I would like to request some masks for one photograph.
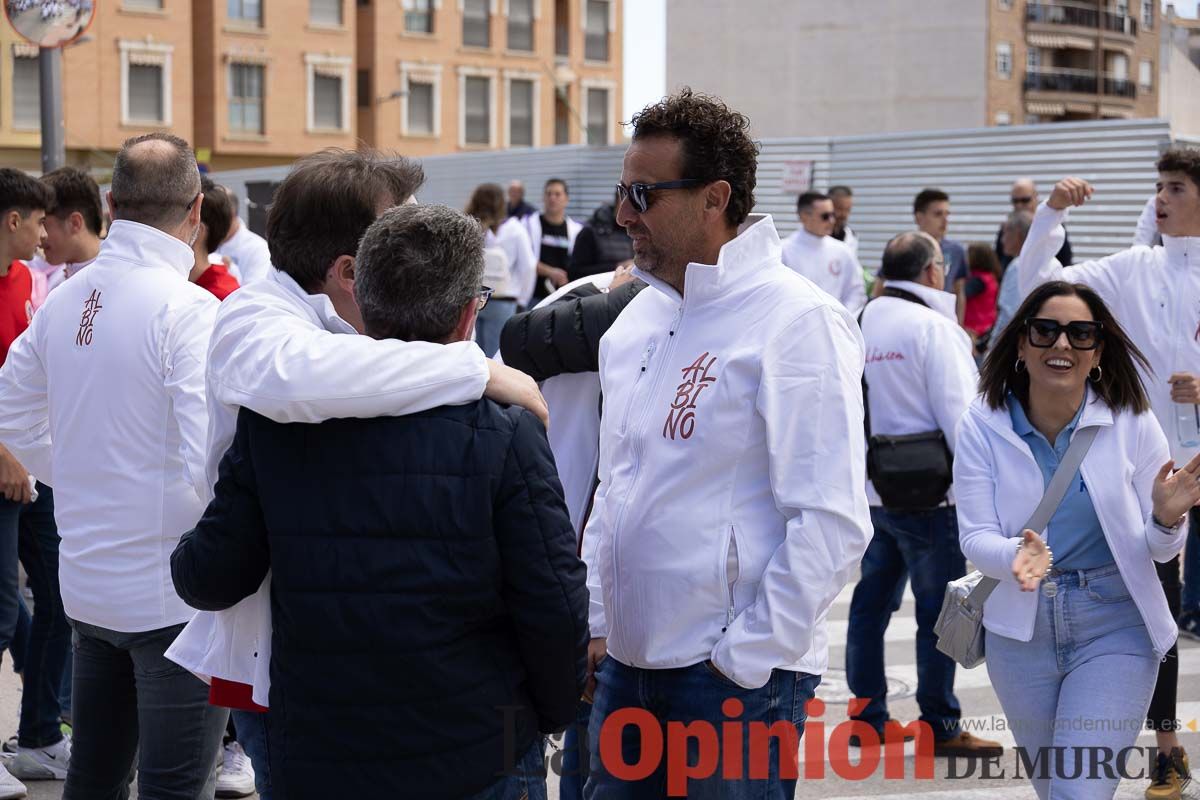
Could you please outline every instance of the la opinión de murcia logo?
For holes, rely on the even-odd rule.
[[[76,345],[85,346],[92,344],[94,320],[97,314],[103,307],[101,303],[101,292],[94,289],[84,305],[79,328],[75,341]]]
[[[693,435],[695,428],[695,411],[701,393],[709,386],[717,382],[717,377],[709,375],[709,371],[715,364],[717,359],[706,351],[689,366],[681,370],[684,380],[678,386],[664,425],[663,436],[672,440],[679,438],[686,440]]]

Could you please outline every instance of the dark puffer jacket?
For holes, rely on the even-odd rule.
[[[540,423],[531,414],[484,401],[394,418],[334,420],[317,425],[279,424],[242,409],[234,444],[222,462],[215,498],[194,530],[184,535],[172,557],[172,573],[179,596],[198,609],[224,609],[256,591],[269,568],[272,572],[273,644],[268,745],[275,795],[288,798],[456,798],[482,791],[544,732],[560,730],[573,720],[584,677],[588,637],[586,580],[549,446]]]
[[[632,240],[623,227],[616,223],[614,206],[605,203],[597,209],[577,237],[568,266],[568,279],[572,281],[583,277],[613,271],[620,263],[634,259]]]

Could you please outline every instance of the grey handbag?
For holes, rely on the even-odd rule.
[[[947,584],[943,604],[933,631],[938,638],[937,649],[967,669],[977,666],[985,660],[983,624],[984,603],[999,584],[999,580],[984,576],[977,570]],[[1038,506],[1022,530],[1028,529],[1041,533],[1063,499],[1068,487],[1099,430],[1099,427],[1088,427],[1077,431]]]

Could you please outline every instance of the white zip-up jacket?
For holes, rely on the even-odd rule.
[[[810,280],[823,290],[841,302],[852,315],[857,315],[867,301],[862,269],[849,247],[844,243],[829,236],[815,236],[800,227],[783,241],[782,259],[784,264]]]
[[[1044,203],[1038,209],[1019,259],[1021,294],[1023,298],[1043,282],[1058,279],[1086,284],[1099,294],[1128,335],[1148,359],[1153,374],[1142,374],[1154,414],[1163,428],[1176,465],[1184,465],[1200,448],[1184,448],[1180,443],[1175,403],[1170,398],[1169,376],[1178,370],[1200,375],[1200,237],[1163,237],[1164,245],[1152,247],[1137,246],[1101,259],[1083,262],[1064,268],[1053,259],[1065,235],[1062,226],[1069,212],[1054,210]]]
[[[964,555],[984,574],[1001,582],[985,604],[983,625],[988,631],[1020,641],[1031,641],[1040,592],[1022,592],[1010,571],[1024,526],[1044,495],[1043,476],[1027,443],[1013,429],[1008,408],[989,408],[981,396],[976,398],[959,424],[954,467],[960,542]],[[1101,428],[1079,467],[1117,567],[1146,625],[1157,656],[1162,657],[1174,643],[1178,632],[1152,562],[1167,562],[1182,550],[1185,538],[1181,527],[1168,531],[1152,522],[1151,491],[1155,475],[1168,458],[1167,441],[1152,414],[1114,413],[1103,400],[1089,391],[1076,431],[1097,425]]]
[[[525,217],[522,221],[530,240],[531,246],[535,259],[535,266],[540,257],[542,242],[542,233],[541,216],[538,212]],[[572,252],[577,238],[583,227],[581,223],[566,215],[565,220],[568,233],[568,255]]]
[[[514,295],[522,307],[528,306],[535,291],[537,259],[532,248],[526,227],[519,218],[511,217],[499,226],[495,234],[497,243],[505,252],[509,259],[510,273]]]
[[[620,663],[642,668],[674,668],[711,659],[724,674],[744,687],[762,687],[775,667],[819,674],[827,668],[826,613],[863,555],[872,532],[866,496],[861,381],[864,348],[854,320],[837,302],[782,264],[778,236],[770,216],[752,215],[737,237],[722,248],[716,265],[689,264],[683,296],[651,274],[636,271],[654,289],[641,292],[624,310],[601,341],[600,370],[605,403],[601,427],[600,484],[584,537],[589,573],[592,636],[607,637],[608,653]]]
[[[207,374],[209,417],[208,458],[204,500],[211,500],[220,461],[233,441],[239,408],[246,407],[277,422],[319,422],[334,418],[365,418],[412,413],[443,405],[470,402],[483,396],[489,374],[483,354],[473,342],[441,344],[374,339],[360,335],[338,315],[327,295],[306,293],[289,274],[273,269],[266,278],[236,291],[221,304],[212,335]],[[268,705],[271,625],[268,576],[257,593],[223,612],[199,612],[172,646],[167,656],[203,677],[213,676],[253,686],[253,699],[260,705]]]
[[[204,381],[205,354],[218,303],[211,294],[186,280],[195,260],[190,246],[156,229],[124,220],[114,222],[95,262],[51,293],[27,330],[14,344],[0,375],[0,439],[28,469],[56,490],[55,514],[61,539],[60,580],[64,609],[72,619],[117,631],[140,633],[186,622],[194,612],[174,592],[169,558],[181,534],[195,526],[204,508],[206,407]]]
[[[240,273],[238,279],[242,286],[265,279],[274,271],[270,258],[269,248],[265,239],[249,229],[244,222],[240,222],[238,229],[232,237],[217,249],[216,254],[230,257]]]
[[[882,296],[869,303],[862,313],[862,333],[866,347],[865,373],[872,435],[905,435],[941,430],[951,451],[955,449],[955,432],[958,421],[978,392],[978,372],[973,358],[969,336],[957,323],[955,295],[913,282],[889,280],[886,286],[912,293],[927,303],[925,307],[904,299]],[[872,506],[882,503],[868,480],[868,496]],[[947,499],[952,504],[955,498],[951,492]]]

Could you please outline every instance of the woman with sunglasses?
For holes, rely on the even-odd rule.
[[[1096,293],[1082,285],[1055,281],[1038,287],[1023,303],[982,366],[979,395],[959,423],[954,468],[961,546],[966,557],[987,576],[1001,580],[983,610],[988,672],[1019,746],[1048,765],[1048,771],[1030,770],[1038,797],[1111,798],[1118,783],[1102,768],[1089,770],[1089,748],[1108,747],[1113,754],[1134,744],[1141,729],[1161,661],[1178,634],[1152,562],[1172,559],[1183,546],[1182,524],[1187,511],[1200,500],[1200,456],[1173,473],[1166,438],[1152,413],[1136,365],[1146,362]],[[1023,530],[1075,435],[1092,426],[1099,430],[1044,532]]]

